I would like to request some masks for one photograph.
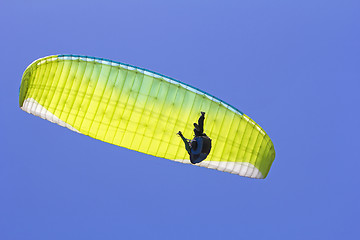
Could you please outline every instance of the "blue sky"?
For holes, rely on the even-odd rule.
[[[305,0],[301,1],[228,1],[159,1],[108,1],[27,1],[9,0],[0,2],[1,55],[0,123],[0,240],[33,239],[293,239],[355,239],[359,234],[360,197],[358,176],[360,167],[359,149],[360,29],[360,1]],[[53,54],[79,54],[106,58],[146,68],[174,78],[201,89],[229,103],[248,115],[264,128],[274,142],[277,156],[266,180],[255,180],[157,158],[101,142],[76,133],[21,111],[18,105],[18,91],[23,71],[33,60]]]

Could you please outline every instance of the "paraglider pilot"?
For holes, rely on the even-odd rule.
[[[200,163],[202,161],[207,157],[210,152],[211,148],[211,140],[204,132],[204,126],[205,112],[201,112],[201,115],[198,120],[198,124],[194,123],[194,138],[191,140],[184,137],[181,131],[177,133],[182,139],[185,145],[185,147],[190,156],[190,160],[192,164]]]

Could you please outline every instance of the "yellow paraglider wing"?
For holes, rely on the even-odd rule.
[[[189,157],[180,138],[176,134],[180,129],[186,137],[192,135],[193,124],[197,119],[201,111],[206,112],[205,127],[205,132],[212,140],[212,149],[208,157],[198,165],[253,178],[265,178],[275,157],[275,152],[272,141],[262,128],[247,116],[235,108],[211,95],[176,80],[148,70],[108,60],[84,56],[66,55],[58,55],[44,58],[35,61],[25,70],[22,80],[19,99],[21,108],[25,111],[63,126],[75,131],[106,142],[155,156],[185,163],[189,163]]]

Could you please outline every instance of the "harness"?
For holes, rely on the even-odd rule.
[[[208,155],[210,153],[211,147],[211,139],[206,135],[202,136],[198,136],[194,138],[191,142],[191,154],[195,155],[202,154],[200,153]]]

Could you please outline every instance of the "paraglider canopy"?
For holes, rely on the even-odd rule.
[[[176,131],[181,130],[187,135],[191,135],[193,121],[197,118],[199,111],[205,111],[207,115],[206,125],[207,133],[212,138],[212,149],[208,157],[197,165],[205,167],[253,178],[265,178],[275,157],[275,152],[272,141],[262,128],[247,116],[234,107],[207,93],[176,80],[148,70],[110,60],[74,55],[56,55],[39,59],[32,63],[24,72],[20,89],[19,101],[21,108],[25,111],[75,131],[106,142],[159,157],[185,163],[190,163],[187,153],[182,144],[176,136]]]

